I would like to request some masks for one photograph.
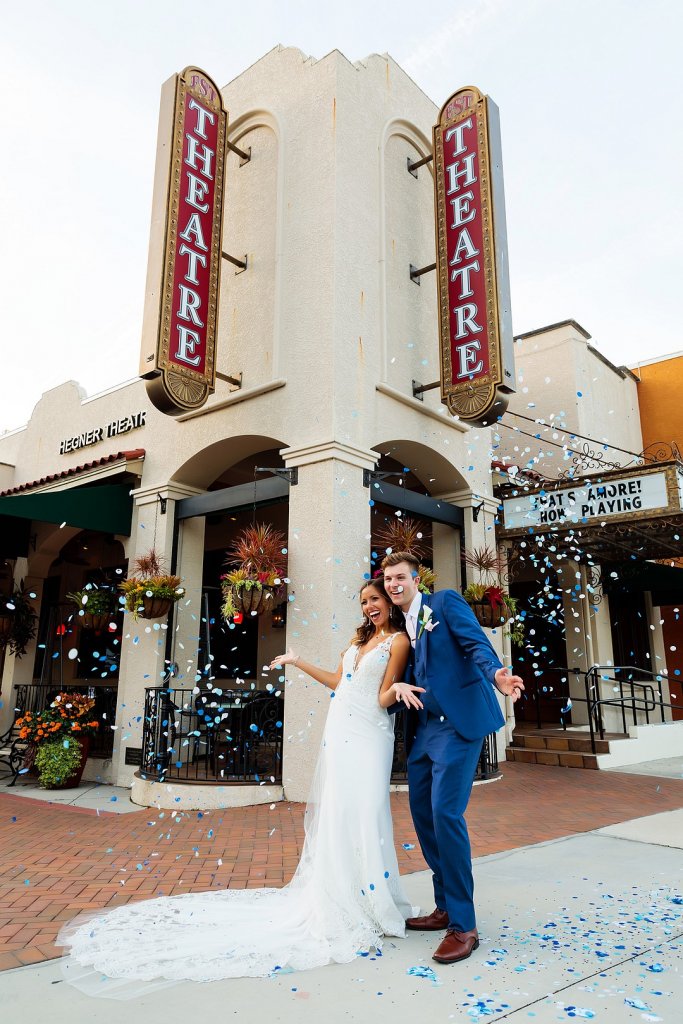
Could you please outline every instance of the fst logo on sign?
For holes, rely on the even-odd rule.
[[[227,117],[218,88],[204,72],[190,67],[163,86],[158,163],[168,169],[167,180],[157,184],[159,193],[164,192],[165,236],[160,239],[154,213],[148,280],[148,305],[145,312],[141,374],[147,380],[149,397],[160,410],[174,414],[202,406],[215,386],[215,348],[221,251],[222,200]],[[155,282],[149,279],[160,271],[161,283],[155,308]],[[163,261],[158,269],[154,250],[163,243]],[[171,86],[173,90],[173,109],[169,136],[168,127]],[[156,326],[156,346],[151,353],[151,333]],[[155,189],[155,207],[162,206]]]
[[[434,133],[438,289],[440,322],[442,399],[452,414],[476,423],[491,423],[506,409],[506,395],[514,390],[513,353],[499,132],[496,105],[472,86],[455,93],[443,106]]]

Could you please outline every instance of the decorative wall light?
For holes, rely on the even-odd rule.
[[[286,603],[283,603],[273,610],[271,618],[272,628],[277,629],[284,628],[286,625]]]

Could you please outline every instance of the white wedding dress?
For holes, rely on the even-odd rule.
[[[359,659],[357,647],[348,648],[343,657],[342,678],[331,699],[311,795],[305,814],[305,840],[300,862],[290,883],[279,889],[208,891],[137,902],[75,920],[64,928],[56,941],[72,950],[64,962],[65,978],[88,993],[126,998],[149,990],[149,982],[208,981],[237,977],[265,977],[283,970],[297,970],[347,962],[372,947],[380,948],[383,936],[405,936],[405,919],[415,912],[402,892],[393,840],[389,790],[394,740],[393,719],[378,703],[378,692],[386,670],[392,639],[391,635]]]

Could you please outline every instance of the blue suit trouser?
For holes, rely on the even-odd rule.
[[[449,928],[459,931],[468,931],[476,927],[470,841],[464,815],[469,799],[482,745],[481,739],[470,741],[460,736],[447,721],[422,713],[408,760],[409,796],[412,816],[424,858],[432,871],[436,907],[449,913]]]

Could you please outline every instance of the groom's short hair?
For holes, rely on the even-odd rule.
[[[384,570],[389,567],[394,566],[402,562],[408,563],[411,568],[413,575],[419,575],[420,561],[411,551],[393,551],[384,557],[381,563],[381,569]]]

